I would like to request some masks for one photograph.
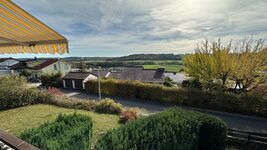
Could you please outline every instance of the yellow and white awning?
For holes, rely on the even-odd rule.
[[[67,39],[37,19],[9,0],[0,0],[0,54],[5,54],[28,53],[42,53],[61,54],[68,53],[68,43]]]

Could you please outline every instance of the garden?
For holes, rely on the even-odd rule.
[[[95,149],[99,150],[118,149],[185,149],[225,149],[226,143],[227,125],[219,119],[205,114],[173,108],[157,114],[146,117],[140,115],[137,109],[125,109],[119,104],[110,99],[106,99],[99,101],[87,101],[65,97],[57,88],[51,88],[39,90],[39,89],[27,87],[24,78],[16,76],[0,77],[1,92],[0,99],[1,106],[0,111],[0,119],[1,123],[0,128],[19,137],[23,140],[42,149]]]

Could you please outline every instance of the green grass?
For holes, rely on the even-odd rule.
[[[35,128],[48,121],[52,121],[56,118],[59,113],[70,114],[74,113],[74,112],[87,115],[91,117],[93,121],[93,138],[92,145],[96,145],[95,144],[101,133],[104,133],[109,130],[113,128],[115,128],[119,126],[118,122],[119,118],[117,115],[101,114],[89,111],[69,109],[59,107],[51,105],[44,105],[41,104],[37,105],[33,105],[14,109],[2,111],[0,111],[0,129],[4,130],[8,132],[17,136],[18,136],[25,130],[31,128]]]
[[[166,71],[173,72],[179,72],[181,68],[182,70],[183,66],[184,65],[144,65],[142,66],[146,69],[156,69],[160,67],[164,67]]]

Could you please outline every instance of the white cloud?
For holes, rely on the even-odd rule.
[[[197,43],[206,38],[212,39],[221,38],[225,40],[232,38],[241,38],[252,35],[256,37],[267,37],[267,0],[261,0],[256,1],[252,0],[192,0],[79,0],[75,1],[71,0],[40,0],[36,1],[28,0],[12,0],[16,3],[44,22],[58,31],[70,40],[70,45],[71,55],[89,56],[96,55],[100,56],[103,55],[123,55],[131,53],[150,53],[154,52],[159,53],[179,53],[192,52]]]

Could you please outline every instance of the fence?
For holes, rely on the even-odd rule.
[[[239,148],[250,150],[256,150],[254,149],[261,150],[266,150],[267,148],[267,134],[263,133],[250,132],[233,129],[228,129],[228,133],[227,137],[228,145],[230,145]]]

